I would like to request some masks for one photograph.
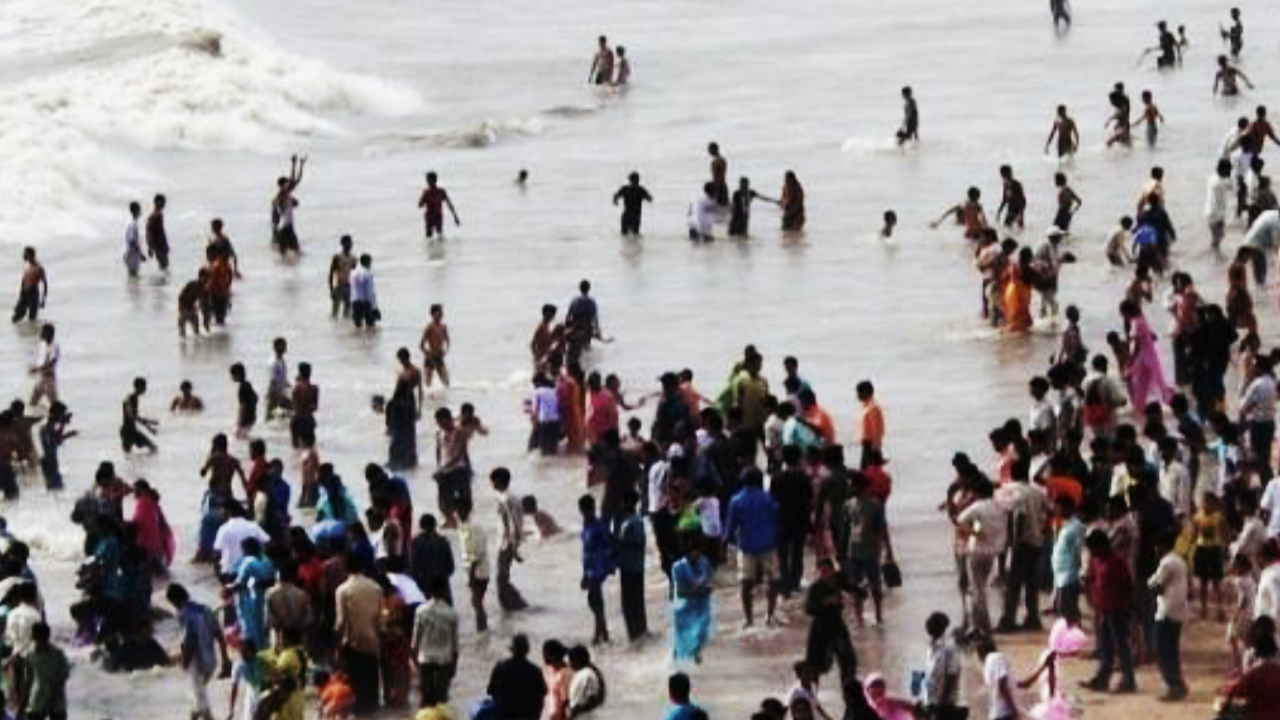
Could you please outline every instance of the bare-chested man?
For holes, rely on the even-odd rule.
[[[46,274],[42,265],[37,261],[35,248],[27,247],[23,251],[24,268],[20,283],[18,298],[12,317],[12,322],[16,323],[21,321],[24,317],[31,322],[36,322],[39,309],[44,307],[48,292],[48,284]]]
[[[1066,105],[1059,105],[1053,126],[1045,144],[1045,151],[1047,155],[1051,143],[1057,137],[1057,154],[1059,159],[1073,156],[1079,147],[1079,134],[1075,121],[1069,117]]]
[[[352,251],[353,242],[350,235],[343,235],[340,240],[340,252],[334,254],[331,263],[328,276],[328,283],[332,306],[331,316],[335,318],[339,316],[339,310],[344,318],[349,317],[351,310],[351,292],[350,277],[358,262]]]
[[[283,255],[291,252],[296,254],[300,251],[299,242],[294,225],[294,210],[299,204],[293,193],[301,183],[307,158],[294,155],[291,159],[290,176],[277,178],[277,191],[272,200],[272,215],[273,239],[279,251]]]
[[[714,197],[717,204],[723,207],[728,205],[730,201],[730,195],[727,183],[727,161],[721,154],[717,143],[713,142],[708,145],[708,152],[712,159],[710,163],[711,182],[714,186]]]
[[[1236,67],[1230,64],[1225,55],[1219,55],[1218,60],[1219,68],[1215,76],[1213,94],[1229,97],[1238,95],[1240,91],[1237,80],[1241,80],[1252,90],[1254,86],[1246,75]]]
[[[551,304],[544,304],[541,313],[542,320],[535,329],[530,345],[530,349],[535,373],[540,371],[547,357],[559,342],[562,335],[562,327],[555,324],[555,319],[558,311],[556,306]]]
[[[186,338],[186,327],[189,323],[194,334],[199,337],[200,331],[202,310],[207,307],[207,297],[206,286],[209,280],[209,271],[205,268],[200,268],[198,278],[187,283],[180,292],[178,298],[178,325],[180,337]],[[204,327],[207,333],[209,329],[208,315],[204,312]]]
[[[589,74],[588,82],[597,85],[608,85],[613,81],[614,61],[614,55],[608,46],[607,37],[602,35],[598,39],[598,48],[594,56]]]
[[[407,387],[415,399],[416,416],[420,417],[424,399],[422,372],[413,364],[411,355],[407,348],[401,348],[397,353],[397,359],[401,366],[396,379],[397,386]]]
[[[153,201],[153,210],[147,220],[145,230],[145,239],[148,256],[155,258],[162,271],[168,271],[169,247],[164,222],[164,210],[167,204],[165,196],[161,194],[156,194]]]
[[[431,320],[424,330],[420,344],[424,357],[425,383],[428,387],[432,386],[434,376],[438,374],[442,383],[445,387],[449,387],[449,378],[445,360],[445,356],[449,349],[451,343],[447,326],[443,321],[443,307],[439,304],[433,304],[430,309]]]
[[[424,209],[425,232],[428,239],[438,235],[443,240],[443,208],[447,206],[454,220],[456,226],[460,226],[460,221],[453,204],[446,191],[437,185],[438,177],[435,172],[427,172],[426,177],[427,186],[423,191],[419,200],[418,207]]]

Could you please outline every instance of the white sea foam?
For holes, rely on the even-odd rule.
[[[7,169],[0,177],[0,237],[26,242],[57,234],[87,234],[102,204],[121,200],[112,190],[131,171],[115,148],[274,151],[301,139],[342,134],[342,114],[404,115],[420,108],[421,99],[411,90],[379,78],[340,72],[320,61],[291,54],[226,10],[203,0],[109,0],[78,4],[14,0],[11,15],[0,29],[4,70],[0,78],[0,156],[6,157]]]

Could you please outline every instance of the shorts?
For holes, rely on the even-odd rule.
[[[738,567],[739,581],[744,584],[764,582],[770,584],[778,583],[779,576],[777,552],[772,549],[763,553],[755,554],[750,554],[739,551],[738,556]]]
[[[443,235],[443,212],[438,213],[427,213],[425,216],[425,230],[427,237],[431,237],[437,234]]]
[[[237,416],[237,428],[247,430],[253,427],[256,423],[257,418],[256,411],[256,406],[242,406],[239,410]]]
[[[631,213],[623,212],[621,219],[621,233],[625,235],[630,234],[639,234],[641,225],[641,217],[640,213]]]
[[[1225,564],[1223,547],[1196,547],[1193,558],[1194,574],[1197,579],[1212,581],[1221,581],[1224,577]]]
[[[1072,215],[1071,212],[1065,209],[1059,209],[1055,215],[1054,223],[1053,224],[1063,231],[1069,230],[1072,219]]]
[[[487,589],[490,580],[487,576],[482,578],[477,576],[474,570],[468,570],[468,587],[473,591],[483,595]]]
[[[864,586],[874,591],[880,590],[882,586],[882,576],[880,562],[876,560],[849,558],[844,566],[848,582],[855,587]]]
[[[441,370],[445,368],[445,364],[444,362],[445,356],[443,353],[431,352],[424,355],[424,369]]]
[[[299,242],[295,231],[292,225],[288,225],[278,230],[275,237],[280,251],[283,252],[291,251],[296,252],[299,250]]]

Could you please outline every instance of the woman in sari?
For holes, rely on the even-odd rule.
[[[140,479],[134,483],[133,490],[135,501],[132,521],[136,529],[136,543],[142,552],[151,571],[160,574],[164,574],[173,560],[175,547],[173,533],[159,504],[159,495],[146,480]]]
[[[270,561],[262,557],[262,546],[256,538],[246,538],[242,545],[244,555],[234,570],[235,579],[231,587],[235,592],[235,604],[240,627],[241,637],[252,641],[256,647],[269,647],[269,637],[265,614],[265,598],[269,585],[275,580],[275,569]]]
[[[672,571],[674,590],[674,641],[673,656],[677,661],[691,659],[696,663],[701,663],[702,650],[709,636],[712,622],[711,597],[713,569],[710,563],[702,554],[700,548],[702,540],[699,533],[690,531],[682,534],[686,556],[674,564]]]
[[[793,171],[786,171],[784,178],[784,183],[779,202],[782,212],[782,231],[787,232],[799,232],[803,230],[805,222],[804,191]]]
[[[1167,385],[1155,342],[1157,338],[1150,328],[1139,306],[1131,301],[1125,299],[1120,306],[1120,312],[1125,323],[1130,345],[1130,362],[1127,371],[1132,394],[1132,403],[1134,408],[1145,408],[1148,395],[1152,390],[1156,391],[1162,404],[1167,404],[1174,394],[1172,389]]]
[[[559,378],[556,390],[562,428],[565,439],[565,452],[572,454],[581,453],[584,449],[586,433],[584,418],[585,413],[583,387],[583,371],[577,363],[570,362]]]
[[[1032,249],[1023,247],[1019,254],[1018,262],[1010,264],[1006,271],[1006,278],[1003,301],[1006,322],[1005,329],[1010,332],[1025,332],[1032,326],[1031,305],[1033,272],[1031,265],[1033,258]]]
[[[389,438],[388,467],[397,470],[415,468],[419,462],[416,446],[416,425],[418,412],[414,395],[414,389],[410,383],[399,379],[392,396],[385,408],[385,416],[387,431]]]

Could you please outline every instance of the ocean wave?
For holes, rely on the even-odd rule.
[[[345,113],[400,116],[419,110],[422,100],[411,90],[380,78],[337,71],[322,61],[285,52],[259,31],[206,0],[104,0],[68,8],[66,4],[15,0],[14,19],[0,34],[0,44],[20,35],[24,40],[5,50],[3,66],[20,69],[0,75],[0,150],[10,167],[0,177],[0,192],[7,198],[21,197],[25,202],[0,205],[0,233],[25,240],[65,231],[71,226],[63,217],[51,228],[48,211],[122,201],[98,189],[117,185],[104,176],[101,161],[108,148],[208,150],[275,152],[309,138],[342,135],[343,127],[334,117]]]
[[[399,132],[385,135],[372,143],[376,155],[376,148],[413,148],[422,146],[456,148],[483,148],[497,143],[506,138],[537,135],[543,131],[543,124],[536,118],[514,118],[505,120],[487,120],[459,128],[413,132]]]

